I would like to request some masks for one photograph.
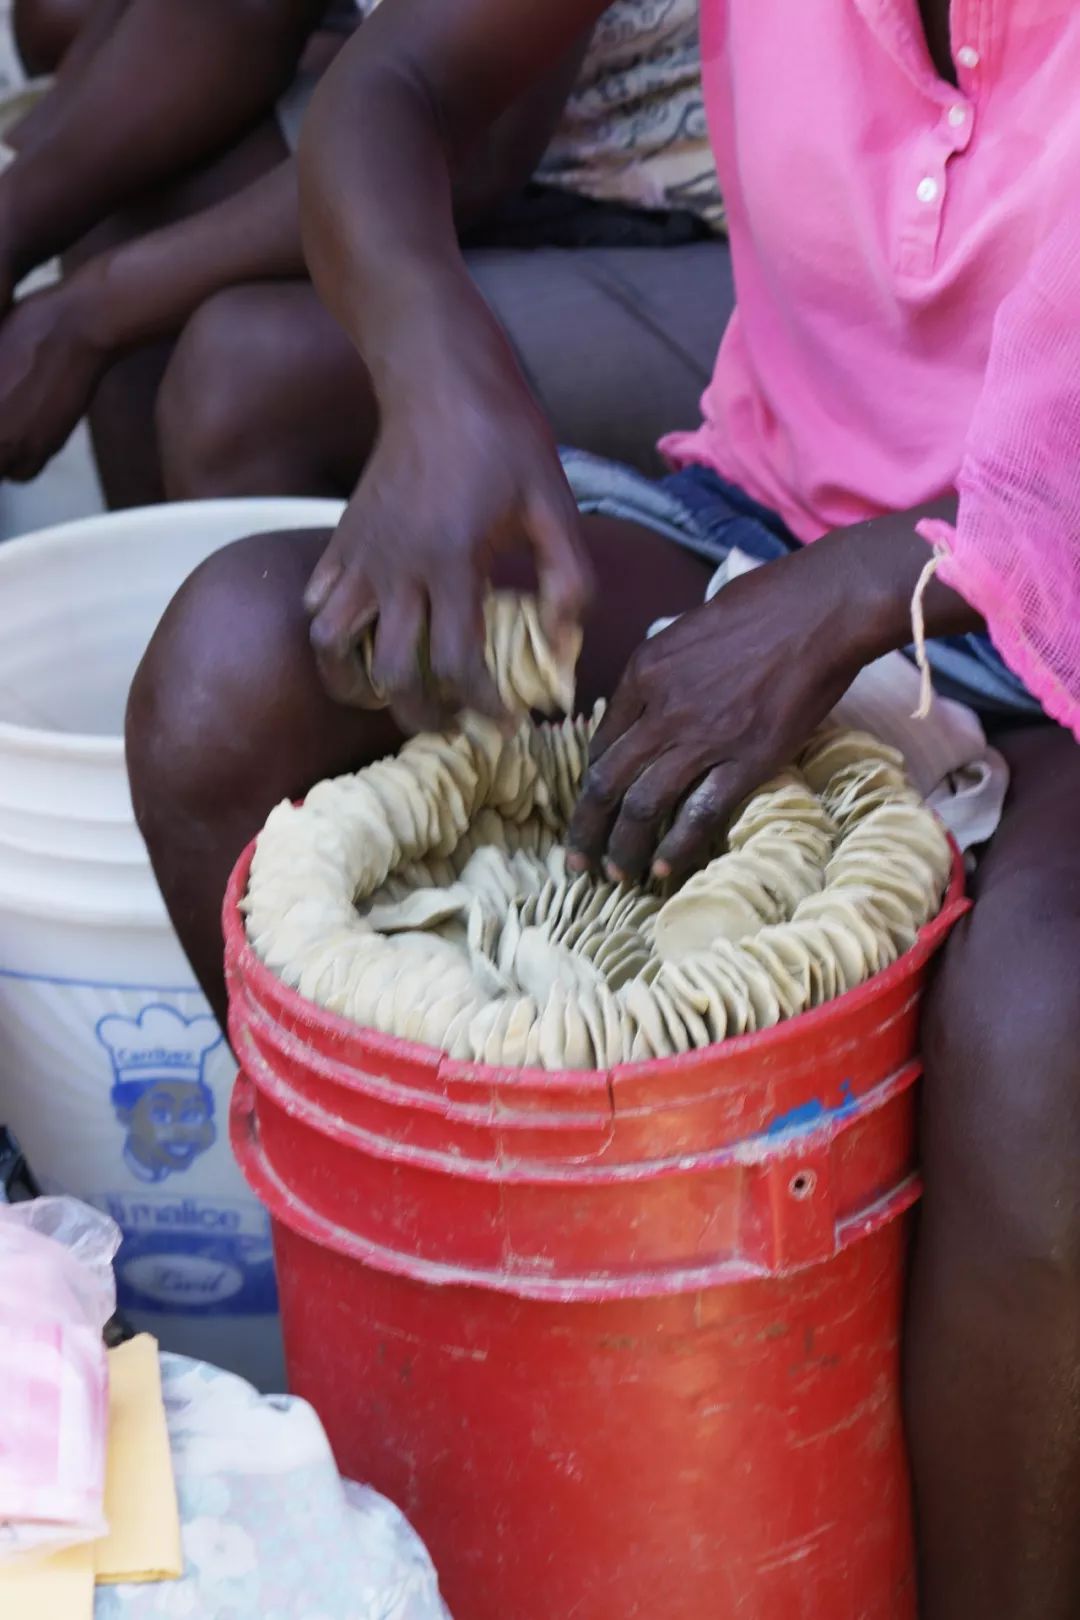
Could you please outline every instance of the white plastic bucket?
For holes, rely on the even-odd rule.
[[[268,1387],[281,1384],[282,1370],[268,1221],[233,1162],[228,1142],[228,1103],[236,1067],[169,924],[133,815],[123,754],[123,717],[131,677],[166,603],[192,569],[215,549],[248,533],[334,525],[343,510],[339,502],[277,499],[176,504],[85,519],[0,545],[0,1121],[12,1127],[45,1191],[78,1196],[111,1213],[126,1236],[117,1264],[119,1303],[135,1325],[153,1331],[167,1348],[203,1357]]]

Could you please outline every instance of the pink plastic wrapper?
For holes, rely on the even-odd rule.
[[[115,1223],[99,1212],[74,1200],[47,1198],[0,1209],[0,1558],[28,1551],[57,1548],[97,1538],[106,1531],[103,1505],[108,1409],[107,1367],[102,1333],[116,1306],[112,1261],[121,1237]]]

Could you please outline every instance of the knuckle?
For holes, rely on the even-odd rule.
[[[632,824],[649,825],[657,821],[663,812],[663,807],[655,791],[632,788],[627,794],[623,802],[622,813]]]
[[[340,657],[340,636],[335,626],[324,619],[318,618],[311,624],[309,632],[311,644],[317,658],[322,663],[331,663]]]
[[[640,645],[631,656],[627,664],[622,684],[637,683],[648,677],[649,673],[655,662],[655,654],[651,643],[647,641]]]
[[[686,804],[685,813],[688,824],[695,834],[711,830],[721,818],[721,808],[718,796],[710,789],[692,797]]]
[[[581,796],[581,803],[590,808],[606,811],[612,810],[618,801],[618,788],[612,776],[601,765],[593,768],[586,777]]]

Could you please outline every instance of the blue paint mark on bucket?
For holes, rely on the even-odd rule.
[[[858,1105],[852,1094],[852,1082],[846,1079],[841,1086],[841,1103],[828,1108],[821,1099],[811,1099],[786,1113],[778,1116],[772,1121],[763,1134],[770,1136],[810,1130],[829,1120],[841,1118],[851,1113]]]

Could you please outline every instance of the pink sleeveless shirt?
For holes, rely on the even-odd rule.
[[[781,514],[801,539],[881,513],[910,509],[955,488],[989,359],[994,318],[1066,211],[1080,212],[1080,3],[1076,0],[952,0],[952,40],[959,87],[940,79],[929,57],[916,0],[702,0],[702,56],[706,106],[729,223],[738,300],[695,431],[671,435],[662,446],[674,464],[705,463]]]

